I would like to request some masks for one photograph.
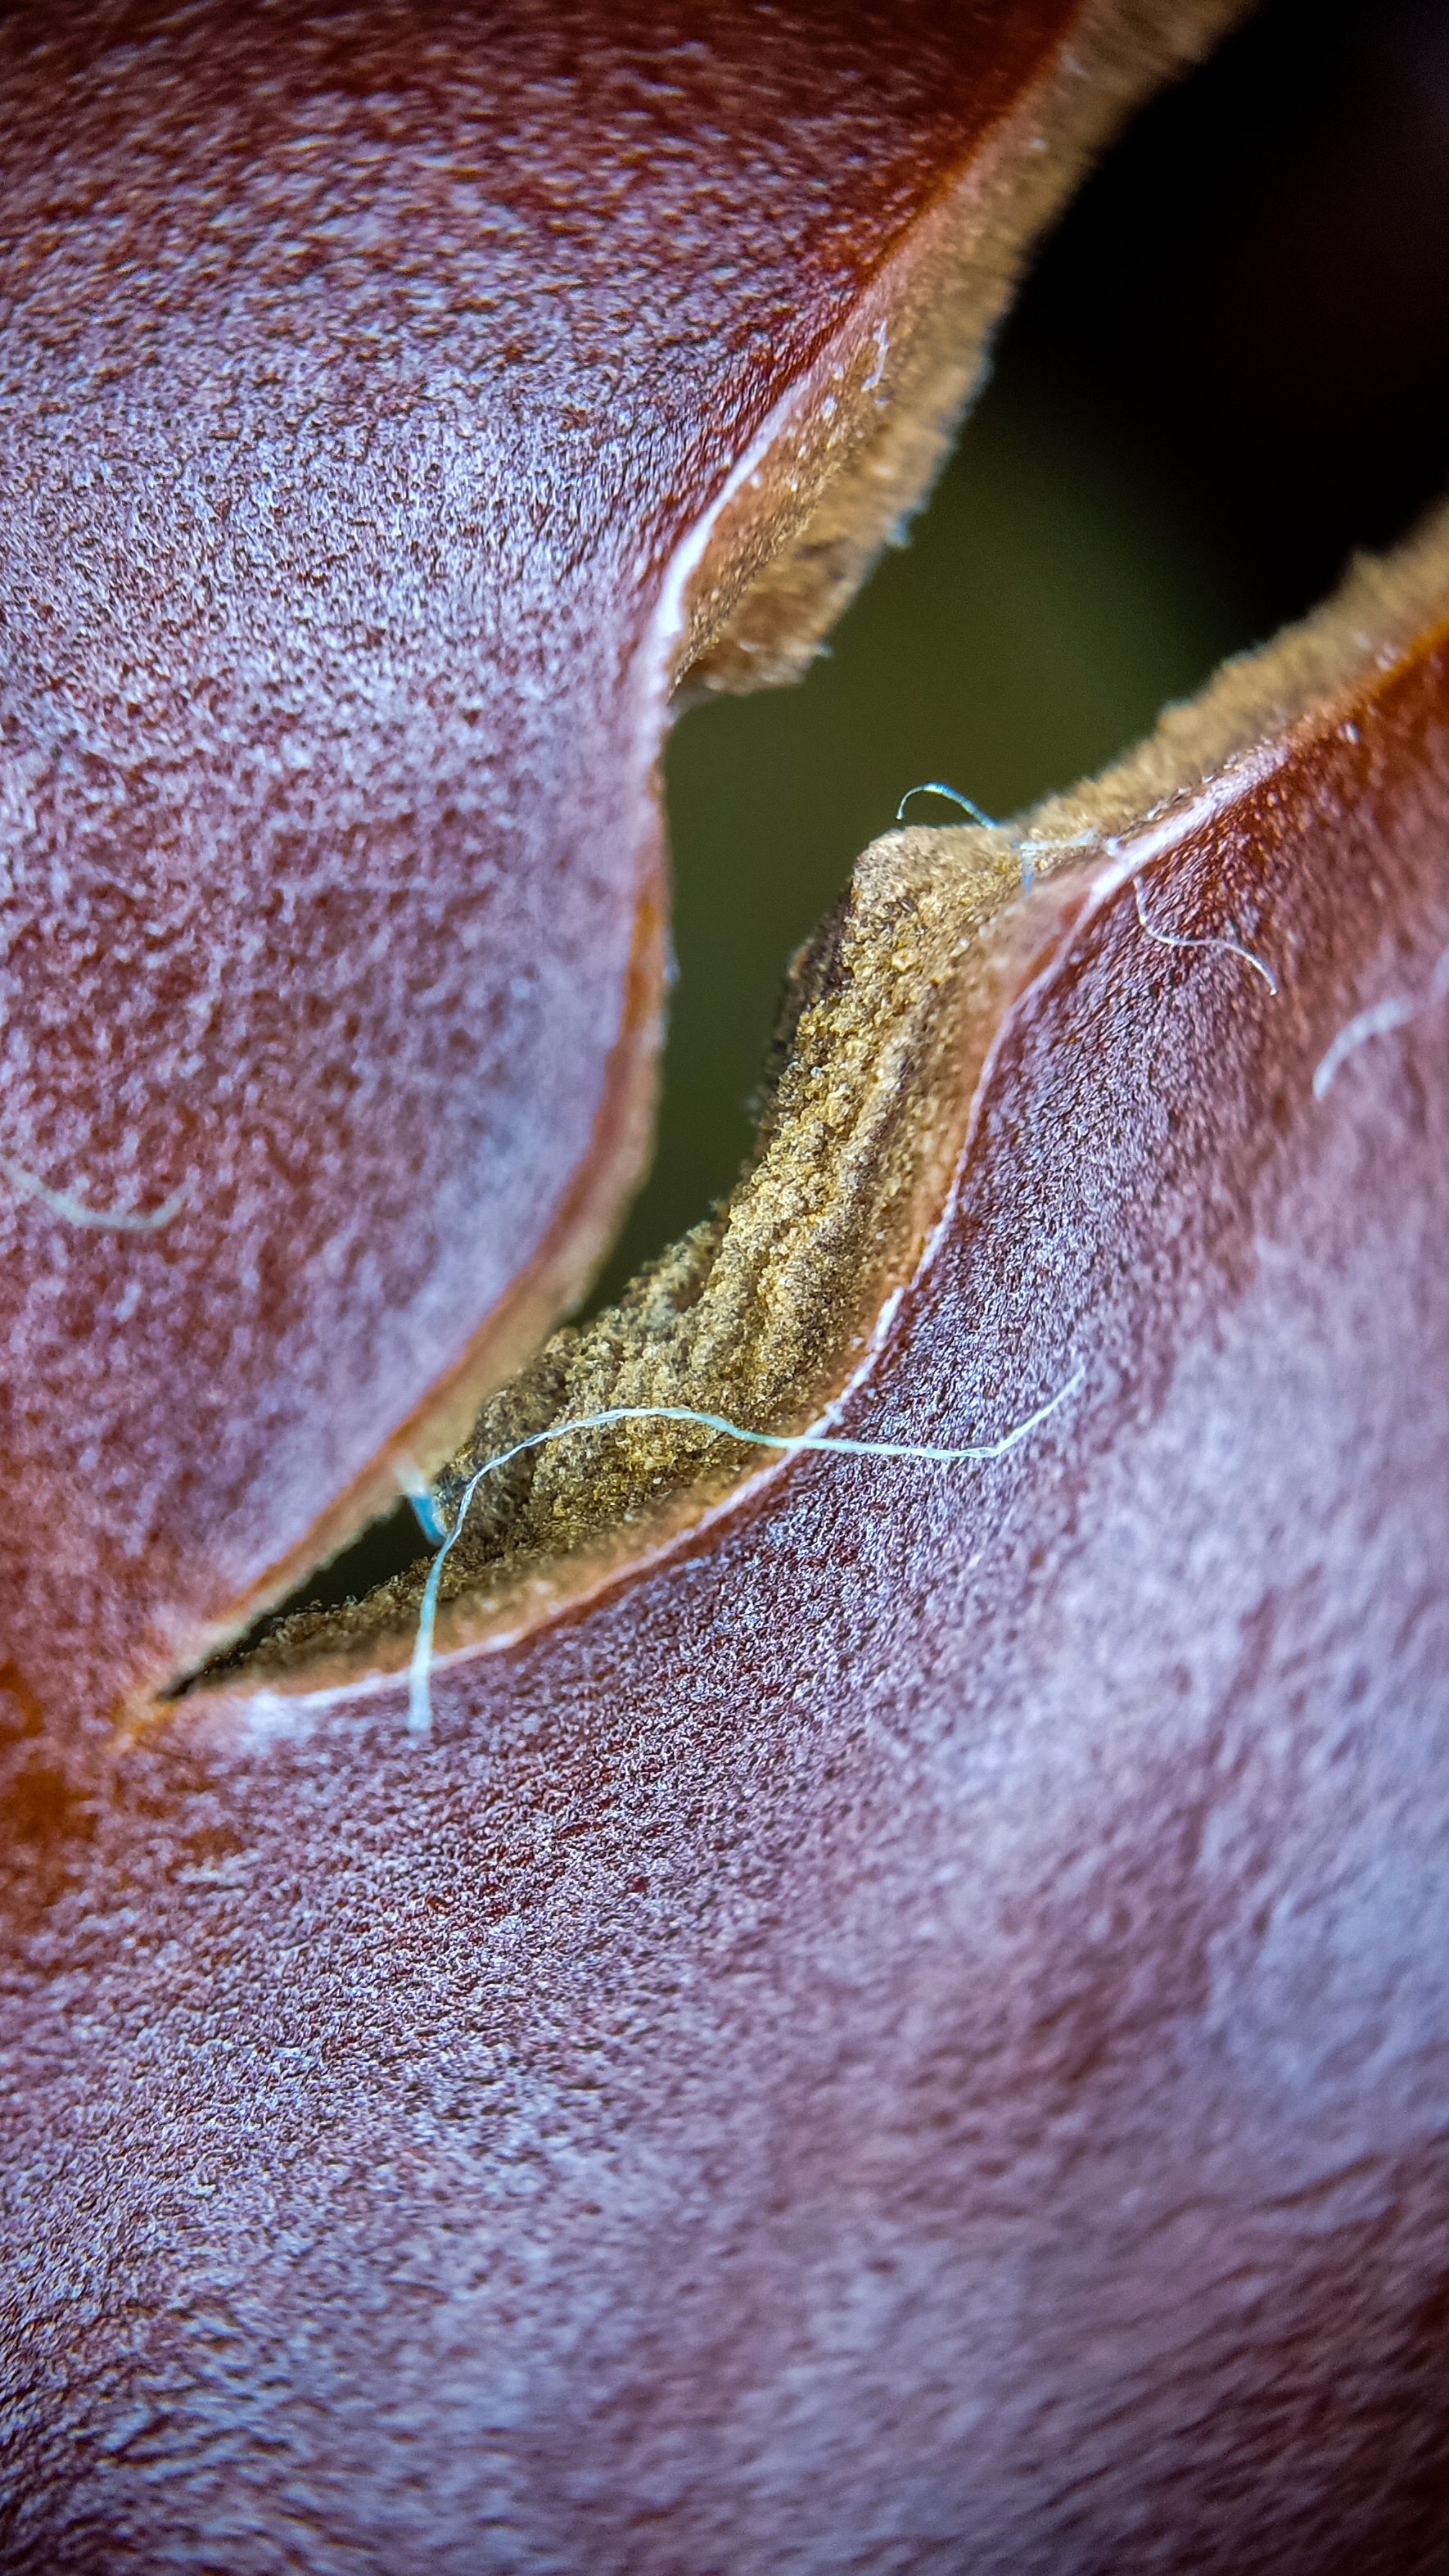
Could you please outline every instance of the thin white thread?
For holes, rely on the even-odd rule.
[[[1316,1067],[1312,1080],[1312,1090],[1316,1101],[1323,1099],[1342,1063],[1370,1038],[1386,1034],[1414,1016],[1420,1006],[1405,997],[1391,997],[1360,1012],[1342,1028]]]
[[[432,1489],[420,1469],[412,1459],[403,1456],[397,1461],[396,1474],[400,1492],[410,1505],[425,1538],[431,1546],[438,1547],[447,1536],[446,1524],[442,1521]]]
[[[1375,1037],[1385,1035],[1415,1018],[1423,1009],[1449,993],[1449,946],[1438,959],[1425,993],[1417,1000],[1407,996],[1390,996],[1356,1014],[1338,1033],[1316,1068],[1312,1080],[1313,1097],[1321,1102],[1343,1063],[1365,1043]]]
[[[991,829],[997,828],[995,821],[972,800],[943,781],[924,782],[908,789],[898,805],[896,820],[899,825],[903,820],[906,806],[914,795],[930,793],[949,799],[965,810],[978,824]]]
[[[771,1434],[745,1428],[719,1415],[681,1406],[620,1406],[553,1425],[524,1438],[483,1463],[464,1488],[453,1527],[433,1561],[420,1606],[418,1627],[409,1673],[409,1733],[418,1741],[431,1733],[430,1675],[436,1614],[444,1565],[459,1537],[479,1484],[526,1452],[577,1433],[631,1421],[664,1420],[695,1425],[740,1442],[790,1452],[821,1451],[898,1461],[951,1465],[997,1461],[1028,1436],[1078,1389],[1086,1372],[1080,1365],[1068,1381],[1031,1415],[996,1442],[950,1448],[926,1444],[905,1444],[820,1433]]]
[[[1237,956],[1263,978],[1273,996],[1278,996],[1279,987],[1271,970],[1261,957],[1236,939],[1221,935],[1205,936],[1189,936],[1169,933],[1154,926],[1146,917],[1140,876],[1134,876],[1133,883],[1139,925],[1149,938],[1161,944],[1178,948],[1218,949]]]
[[[0,1156],[0,1168],[18,1196],[35,1198],[56,1215],[76,1227],[102,1231],[145,1233],[158,1231],[171,1222],[191,1197],[191,1181],[186,1179],[163,1203],[150,1212],[95,1208],[70,1192],[56,1190],[9,1157]]]

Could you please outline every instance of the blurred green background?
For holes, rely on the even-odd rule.
[[[1000,817],[1108,763],[1218,664],[1320,599],[1354,548],[1389,544],[1442,489],[1449,470],[1449,0],[1268,0],[1199,72],[1146,108],[1073,201],[1006,321],[990,382],[905,550],[887,554],[802,685],[695,708],[676,727],[665,761],[677,963],[654,1169],[588,1302],[592,1312],[731,1187],[751,1141],[751,1110],[789,954],[836,898],[859,852],[891,823],[905,788],[941,776]],[[341,1600],[412,1560],[419,1540],[404,1505],[298,1590],[297,1600]]]
[[[1197,73],[1147,107],[1070,205],[1006,322],[991,381],[905,551],[887,554],[802,685],[693,709],[677,725],[665,763],[678,957],[655,1166],[591,1302],[595,1306],[731,1187],[751,1138],[750,1111],[786,963],[913,782],[944,777],[1001,817],[1111,761],[1218,664],[1319,600],[1355,547],[1389,544],[1442,488],[1449,465],[1449,0],[1268,0]]]
[[[918,781],[944,778],[1001,817],[1105,764],[1254,632],[1254,585],[1151,453],[1096,412],[1080,388],[1008,350],[904,548],[889,550],[801,683],[693,707],[676,725],[665,758],[677,960],[654,1166],[589,1306],[608,1302],[638,1266],[706,1212],[732,1186],[752,1138],[752,1108],[788,957],[838,895],[860,850],[892,824],[902,793]],[[951,807],[921,799],[912,820],[949,823]]]

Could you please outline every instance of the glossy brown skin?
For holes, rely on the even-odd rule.
[[[1430,643],[1165,824],[1037,889],[943,1233],[839,1428],[940,1442],[992,1436],[1081,1371],[1071,1400],[1005,1462],[951,1472],[817,1456],[767,1473],[706,1530],[520,1646],[436,1674],[434,1742],[407,1743],[402,1692],[197,1710],[122,1761],[89,1846],[36,1843],[3,2233],[19,2284],[9,2570],[758,2570],[1428,2572],[1448,2549],[1449,2008],[1445,2007],[1449,1562],[1449,1004],[1359,1047],[1318,1099],[1311,1080],[1337,1030],[1388,992],[1424,995],[1449,935],[1449,652]],[[1143,934],[1129,876],[1139,866],[1148,920],[1184,936],[1235,932],[1274,968],[1280,993],[1223,949],[1164,949]]]
[[[0,1577],[7,1654],[55,1733],[97,1726],[201,1656],[209,1628],[307,1565],[395,1487],[393,1455],[436,1464],[481,1391],[538,1340],[597,1249],[641,1150],[663,954],[660,834],[652,795],[671,645],[659,623],[669,567],[779,399],[853,315],[880,264],[1052,58],[1070,0],[962,12],[940,0],[896,11],[888,47],[870,10],[532,8],[55,7],[51,0],[0,25],[4,583],[5,933],[0,1156],[93,1207],[153,1211],[185,1182],[190,1201],[158,1234],[90,1232],[0,1184],[3,1386]]]
[[[1149,920],[1208,936],[1230,918],[1277,971],[1146,937],[1118,853],[1036,889],[942,1233],[838,1427],[902,1438],[988,1439],[1081,1372],[1070,1401],[1006,1461],[960,1472],[818,1457],[764,1475],[697,1533],[518,1645],[438,1672],[432,1745],[409,1745],[399,1684],[328,1701],[192,1703],[86,1772],[59,1757],[287,1553],[472,1349],[626,1119],[620,1025],[647,1051],[652,757],[666,657],[651,627],[672,555],[760,423],[1067,13],[804,13],[700,19],[710,45],[639,81],[663,21],[517,15],[481,69],[476,16],[260,21],[214,7],[177,16],[7,18],[12,370],[14,903],[3,1151],[50,1181],[148,1205],[194,1171],[191,1205],[154,1238],[64,1231],[30,1198],[8,1210],[7,1589],[0,1680],[4,1909],[0,2565],[21,2575],[791,2570],[1428,2572],[1449,2555],[1445,1951],[1449,1092],[1443,1002],[1356,1051],[1317,1100],[1311,1074],[1354,1011],[1428,983],[1449,933],[1449,674],[1433,641],[1139,850]],[[584,66],[608,112],[610,190],[558,152]],[[468,300],[483,233],[494,311]],[[494,114],[490,159],[458,135]]]

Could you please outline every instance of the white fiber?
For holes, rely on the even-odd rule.
[[[1426,993],[1417,1000],[1407,996],[1390,996],[1359,1012],[1341,1029],[1316,1067],[1312,1080],[1313,1096],[1322,1101],[1342,1064],[1365,1042],[1386,1034],[1414,1019],[1422,1009],[1449,993],[1449,946],[1438,959]]]
[[[485,1461],[465,1486],[452,1529],[433,1562],[421,1604],[409,1680],[409,1730],[416,1740],[426,1739],[431,1731],[430,1675],[436,1614],[443,1567],[463,1528],[477,1486],[523,1453],[581,1432],[630,1421],[665,1420],[695,1425],[736,1441],[786,1452],[823,1451],[888,1460],[949,1466],[998,1460],[1032,1433],[1079,1388],[1085,1371],[1079,1367],[1059,1391],[996,1442],[953,1447],[854,1438],[822,1432],[775,1434],[744,1428],[716,1414],[687,1407],[663,1405],[620,1406],[546,1427]]]
[[[1133,885],[1139,923],[1144,933],[1159,944],[1177,948],[1217,949],[1238,957],[1262,977],[1272,995],[1277,996],[1279,988],[1273,973],[1263,959],[1236,939],[1225,935],[1189,936],[1166,932],[1147,920],[1140,877],[1133,877]]]
[[[188,1179],[154,1210],[144,1213],[130,1210],[95,1208],[72,1193],[54,1189],[11,1158],[0,1155],[0,1170],[18,1196],[37,1199],[59,1218],[76,1227],[100,1231],[146,1233],[159,1231],[171,1222],[191,1197],[191,1185]]]

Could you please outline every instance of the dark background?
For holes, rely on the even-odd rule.
[[[1063,217],[998,340],[993,377],[906,548],[886,556],[802,685],[696,708],[677,725],[666,760],[678,961],[654,1169],[587,1304],[593,1312],[732,1186],[753,1134],[751,1109],[789,955],[838,895],[860,850],[890,823],[906,787],[944,777],[1001,817],[1109,762],[1218,665],[1315,605],[1356,549],[1391,543],[1449,483],[1449,0],[1272,0],[1199,71],[1142,113]],[[405,1504],[304,1585],[289,1607],[356,1595],[417,1556],[420,1534]]]
[[[839,892],[856,857],[916,780],[947,778],[999,816],[1108,763],[1219,663],[1315,604],[1355,549],[1391,542],[1449,479],[1449,0],[1275,0],[1185,83],[1144,111],[1064,217],[998,340],[993,378],[905,551],[888,554],[802,685],[697,708],[677,725],[666,761],[678,962],[655,1168],[592,1299],[593,1309],[731,1186],[750,1142],[750,1108],[788,956]]]

